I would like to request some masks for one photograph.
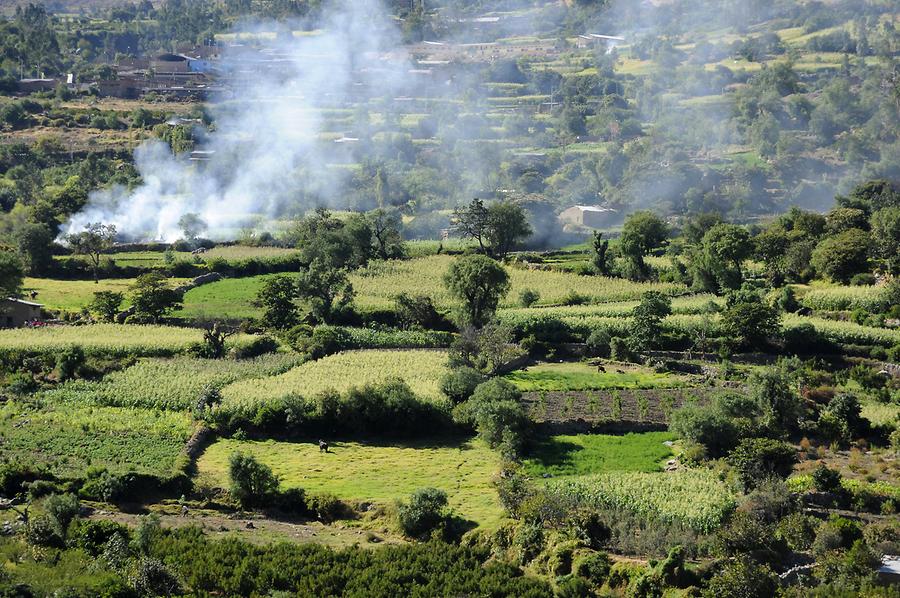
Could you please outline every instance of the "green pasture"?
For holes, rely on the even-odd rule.
[[[597,366],[582,362],[568,362],[564,363],[543,363],[531,366],[526,369],[509,373],[504,377],[523,391],[569,391],[621,389],[670,388],[685,385],[686,378],[669,373],[657,373],[648,368],[629,366],[613,363],[606,364],[604,372],[599,372]]]
[[[229,487],[228,460],[232,453],[240,452],[252,455],[270,467],[280,477],[282,488],[299,487],[310,493],[332,493],[346,501],[369,501],[384,505],[407,498],[414,490],[425,487],[436,487],[447,492],[450,505],[457,515],[486,527],[496,527],[503,518],[503,511],[491,482],[499,467],[499,456],[479,441],[442,443],[438,441],[397,444],[376,444],[328,440],[331,448],[329,454],[321,453],[316,442],[241,441],[222,439],[210,446],[200,458],[197,465],[199,473],[212,479],[221,487]]]
[[[90,280],[60,280],[41,278],[26,278],[23,285],[26,296],[32,290],[37,291],[37,296],[34,301],[42,304],[49,310],[79,311],[92,301],[94,293],[100,291],[122,292],[127,297],[123,307],[128,305],[128,294],[136,279],[102,279],[98,284]],[[170,284],[174,286],[185,282],[189,279],[169,279]]]
[[[525,471],[531,476],[542,477],[547,473],[554,477],[582,475],[616,471],[660,472],[662,462],[672,456],[673,451],[662,442],[674,440],[675,436],[668,432],[646,432],[621,435],[594,434],[562,435],[543,438],[537,441],[524,460]]]

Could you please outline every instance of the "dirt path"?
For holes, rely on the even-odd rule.
[[[242,517],[227,516],[215,511],[190,511],[186,517],[182,517],[176,509],[166,505],[152,505],[148,512],[158,515],[163,527],[174,528],[197,526],[213,537],[235,536],[252,543],[262,544],[277,541],[291,541],[301,543],[314,543],[336,548],[350,546],[357,543],[363,546],[374,546],[385,543],[396,544],[403,542],[389,534],[367,531],[355,526],[340,524],[328,525],[314,521],[299,523],[269,519],[249,514]],[[87,518],[111,520],[132,527],[137,526],[143,514],[95,509]],[[371,542],[373,536],[378,539]]]

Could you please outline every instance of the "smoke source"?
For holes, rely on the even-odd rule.
[[[378,0],[350,0],[333,4],[323,19],[321,34],[296,36],[274,24],[258,25],[254,31],[278,31],[277,39],[260,50],[236,45],[224,48],[220,68],[234,97],[220,97],[210,107],[216,126],[196,148],[208,159],[192,162],[186,154],[174,155],[167,144],[157,140],[145,142],[135,150],[135,164],[142,177],[142,184],[132,191],[119,187],[92,192],[87,207],[68,222],[63,231],[76,233],[93,221],[114,224],[122,239],[175,241],[183,235],[178,222],[186,214],[197,214],[208,226],[208,237],[222,239],[289,211],[296,213],[320,205],[338,207],[349,169],[337,166],[355,161],[348,156],[353,139],[344,144],[322,137],[325,112],[355,105],[367,105],[374,98],[390,98],[410,93],[415,84],[395,26]],[[255,32],[245,27],[242,32]]]

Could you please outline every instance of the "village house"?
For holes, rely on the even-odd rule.
[[[32,302],[14,298],[8,298],[4,300],[0,309],[0,327],[5,328],[18,328],[24,326],[26,323],[41,320],[41,314],[42,304]]]

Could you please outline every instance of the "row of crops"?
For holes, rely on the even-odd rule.
[[[203,340],[203,329],[153,325],[94,324],[89,326],[49,326],[33,329],[25,328],[0,330],[0,353],[20,351],[30,352],[55,351],[79,345],[87,354],[98,353],[113,355],[167,356],[185,352],[200,345]],[[229,339],[229,345],[235,347],[245,346],[254,340],[253,335],[235,335]]]
[[[8,402],[0,406],[0,436],[3,440],[3,458],[13,461],[18,459],[46,467],[57,476],[83,476],[88,468],[103,468],[116,473],[134,472],[167,478],[173,475],[182,465],[184,447],[193,430],[194,423],[187,414],[156,410],[52,404],[34,406],[17,402]]]
[[[169,359],[155,358],[142,359],[129,368],[106,375],[102,381],[72,381],[47,393],[48,399],[71,404],[95,404],[115,406],[173,410],[185,410],[193,407],[204,388],[210,386],[218,388],[241,379],[255,379],[280,374],[301,363],[303,357],[292,353],[274,353],[247,360],[217,360],[199,359],[182,356]]]
[[[593,508],[623,510],[648,519],[684,525],[700,532],[714,531],[735,507],[735,495],[718,478],[715,473],[707,470],[681,470],[673,473],[612,472],[551,481],[547,483],[548,490],[564,500],[571,500],[579,504]]]
[[[433,350],[369,350],[365,351],[348,351],[303,364],[280,375],[261,379],[242,380],[228,385],[222,389],[223,405],[224,409],[254,407],[269,400],[290,395],[309,397],[330,390],[341,392],[357,387],[384,382],[393,378],[402,379],[419,398],[434,402],[442,401],[443,396],[439,387],[440,379],[447,370],[447,356],[445,352]]]

